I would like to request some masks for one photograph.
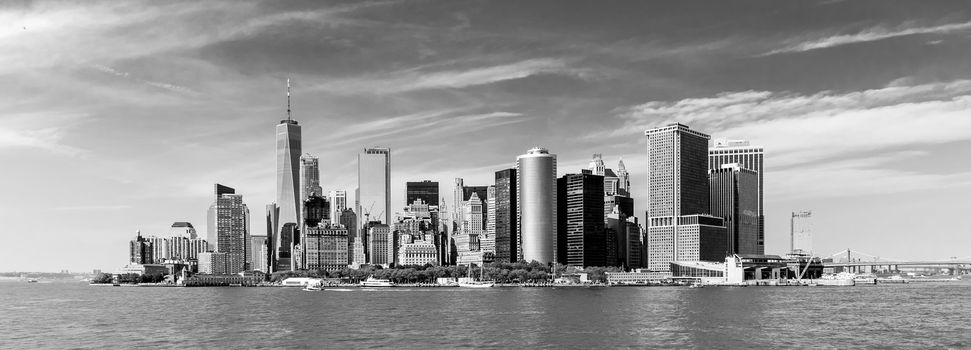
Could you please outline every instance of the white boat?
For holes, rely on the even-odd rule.
[[[319,284],[309,284],[302,290],[307,291],[321,291],[322,289],[322,285],[318,283]]]
[[[467,282],[460,282],[457,286],[464,288],[489,288],[493,287],[495,283],[491,281],[471,281]]]
[[[495,281],[480,281],[468,280],[466,281],[460,281],[458,284],[459,287],[464,288],[490,288],[495,285]],[[480,265],[480,280],[482,277],[484,272],[483,269],[483,265]],[[469,266],[470,274],[471,276],[471,263]]]
[[[693,283],[689,285],[689,288],[702,288],[705,286],[699,283]]]
[[[814,281],[817,285],[822,286],[855,286],[855,280],[854,280],[857,276],[854,274],[845,272],[841,272],[834,275],[824,275]]]
[[[370,275],[366,280],[361,282],[361,287],[393,287],[394,285],[390,280],[386,279],[377,279]]]

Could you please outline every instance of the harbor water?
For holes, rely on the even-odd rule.
[[[18,349],[49,348],[101,349],[106,348],[480,348],[727,348],[971,348],[971,282],[959,282],[839,287],[727,287],[493,288],[486,289],[432,288],[339,289],[310,292],[295,288],[248,288],[244,287],[198,288],[99,287],[70,283],[0,283],[0,347]]]

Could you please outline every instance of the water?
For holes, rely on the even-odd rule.
[[[308,292],[293,288],[162,288],[98,287],[69,283],[0,283],[0,348],[75,348],[84,349],[148,347],[155,348],[696,348],[971,348],[971,282],[952,283],[834,287],[769,287],[688,289],[683,287],[595,288],[393,289]]]

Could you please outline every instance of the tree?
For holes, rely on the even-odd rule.
[[[92,283],[99,284],[113,283],[113,278],[112,274],[106,273],[100,273],[92,279]]]

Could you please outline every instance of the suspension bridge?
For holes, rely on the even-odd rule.
[[[898,271],[902,268],[911,269],[949,269],[951,273],[956,274],[960,271],[971,271],[971,256],[965,257],[953,257],[937,260],[911,260],[899,259],[891,257],[883,257],[856,250],[847,249],[838,251],[828,256],[821,256],[823,268],[830,268],[843,269],[853,272]]]

